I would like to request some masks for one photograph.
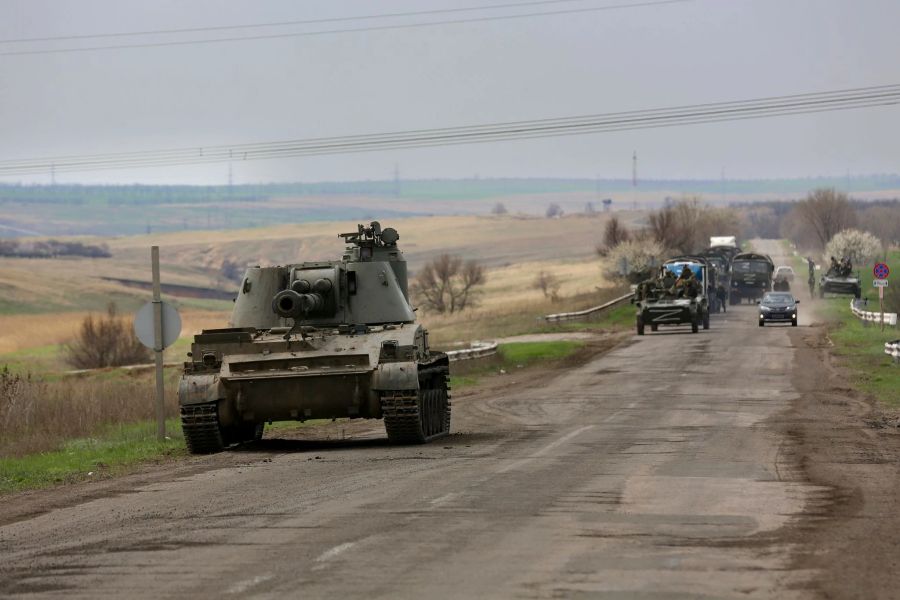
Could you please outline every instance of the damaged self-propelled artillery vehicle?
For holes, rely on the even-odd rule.
[[[397,246],[398,232],[374,222],[367,227],[360,225],[357,232],[339,235],[348,243],[343,260],[248,268],[235,301],[230,328],[206,330],[195,337],[178,391],[183,431],[190,453],[219,452],[230,445],[260,439],[266,421],[348,418],[382,418],[391,443],[422,443],[448,434],[450,425],[449,366],[447,354],[429,349],[427,331],[417,322],[409,300],[406,262]]]

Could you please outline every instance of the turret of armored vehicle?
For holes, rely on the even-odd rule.
[[[859,274],[853,274],[852,263],[846,259],[836,262],[832,258],[832,263],[829,269],[825,274],[821,276],[819,283],[819,297],[823,299],[826,293],[846,295],[852,295],[857,299],[861,297],[861,287]]]
[[[660,325],[677,325],[690,324],[692,333],[697,333],[702,323],[705,329],[709,327],[709,312],[702,293],[702,289],[706,267],[700,263],[670,262],[661,267],[659,275],[638,285],[633,302],[637,305],[636,324],[637,335],[644,335],[645,327],[649,325],[652,331],[657,331]],[[686,267],[690,271],[691,277],[686,279],[679,277]]]
[[[731,264],[731,284],[729,299],[729,304],[739,304],[744,297],[753,303],[772,288],[772,277],[775,267],[774,263],[768,255],[749,252],[735,255]]]
[[[340,261],[312,262],[247,269],[236,299],[229,328],[206,330],[195,336],[179,387],[182,425],[187,447],[191,453],[217,452],[232,444],[260,439],[265,422],[293,420],[348,418],[383,418],[391,443],[421,443],[448,434],[450,425],[449,366],[447,354],[430,350],[426,330],[417,323],[408,295],[406,263],[397,245],[398,231],[375,222],[352,233],[341,234],[348,246]]]

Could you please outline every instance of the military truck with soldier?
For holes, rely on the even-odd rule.
[[[659,325],[690,325],[692,333],[698,333],[701,324],[705,330],[709,328],[709,311],[704,287],[707,269],[706,265],[698,262],[678,261],[669,261],[662,266],[656,277],[647,280],[638,285],[633,302],[637,305],[636,324],[637,335],[644,335],[646,326],[650,327],[651,331],[658,331]]]
[[[768,255],[750,252],[736,254],[732,260],[731,267],[731,287],[729,293],[729,304],[738,304],[744,299],[753,302],[763,297],[765,293],[772,290],[772,278],[775,267],[774,263]]]
[[[190,453],[214,453],[234,444],[261,438],[265,422],[292,420],[347,418],[383,419],[390,443],[422,443],[448,434],[450,425],[449,364],[447,355],[429,348],[427,332],[417,321],[409,300],[406,263],[397,244],[399,233],[374,222],[351,233],[340,234],[348,245],[341,260],[250,268],[246,272],[236,299],[229,328],[205,330],[194,338],[179,388],[182,428]]]
[[[860,278],[858,274],[854,275],[853,271],[853,267],[851,259],[844,257],[839,261],[831,256],[829,269],[821,278],[819,282],[819,297],[824,298],[826,293],[846,295],[852,295],[857,299],[861,297],[861,289]]]

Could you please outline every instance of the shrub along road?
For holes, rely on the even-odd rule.
[[[191,596],[387,598],[458,597],[737,597],[741,598],[890,597],[896,589],[897,521],[892,515],[898,445],[883,420],[872,421],[872,407],[833,379],[841,374],[826,361],[823,330],[804,319],[799,327],[756,327],[756,308],[744,305],[714,318],[711,330],[692,335],[685,328],[632,337],[611,351],[582,352],[563,369],[508,374],[454,397],[453,435],[428,446],[389,447],[377,422],[354,425],[345,440],[269,440],[228,455],[193,459],[171,471],[128,479],[97,493],[29,514],[20,507],[66,491],[53,490],[9,498],[0,512],[0,588],[7,594],[65,595],[70,598]]]

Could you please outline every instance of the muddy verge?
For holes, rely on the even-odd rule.
[[[806,510],[803,523],[787,532],[787,543],[797,543],[796,568],[817,570],[816,590],[822,598],[897,598],[900,593],[900,479],[897,474],[900,463],[900,413],[880,407],[873,399],[854,390],[845,371],[830,354],[830,344],[823,326],[792,330],[791,335],[796,350],[792,383],[800,395],[778,426],[788,443],[793,462],[799,466],[803,478],[830,491]]]

